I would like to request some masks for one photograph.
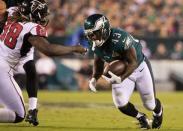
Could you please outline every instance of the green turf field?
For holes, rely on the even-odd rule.
[[[130,118],[120,113],[113,105],[111,96],[111,92],[100,92],[96,93],[86,92],[83,93],[79,92],[57,92],[39,91],[39,116],[40,124],[38,127],[34,127],[25,122],[18,124],[0,124],[0,131],[56,131],[54,130],[61,131],[136,131],[140,130],[136,124],[136,121],[132,118]],[[162,101],[164,106],[164,120],[162,128],[158,131],[177,131],[175,130],[183,131],[183,93],[162,93],[157,94]],[[141,110],[146,112],[151,119],[151,114],[146,111],[143,107],[140,99],[138,94],[136,92],[132,97],[132,102],[136,103],[136,106]],[[25,101],[27,102],[27,96],[24,92]]]

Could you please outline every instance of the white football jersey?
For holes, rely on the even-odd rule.
[[[0,58],[1,58],[8,62],[12,68],[19,64],[20,61],[25,59],[28,58],[33,57],[34,48],[32,46],[27,40],[27,38],[31,35],[38,36],[47,37],[47,33],[45,27],[42,26],[36,23],[30,22],[16,22],[11,20],[11,17],[13,14],[17,9],[16,7],[12,7],[7,10],[9,12],[8,14],[8,18],[7,22],[6,22],[2,33],[0,36]]]

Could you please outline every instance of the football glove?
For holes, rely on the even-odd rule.
[[[92,92],[97,92],[96,87],[95,89],[96,85],[96,80],[97,79],[93,78],[89,81],[89,87]]]
[[[110,71],[108,71],[108,73],[111,77],[112,78],[106,77],[108,76],[102,75],[102,76],[106,81],[112,84],[120,84],[122,81],[121,77],[120,77],[116,75]]]

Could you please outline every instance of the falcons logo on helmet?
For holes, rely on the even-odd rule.
[[[34,1],[31,1],[32,6],[31,7],[31,12],[34,13],[37,9],[41,10],[42,9],[46,6],[46,3],[44,3],[44,4],[37,0],[32,0]]]

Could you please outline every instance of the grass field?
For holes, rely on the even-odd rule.
[[[39,116],[40,126],[34,127],[24,122],[17,124],[0,124],[0,131],[56,131],[54,130],[61,131],[137,131],[139,130],[135,120],[120,113],[113,105],[111,96],[111,92],[100,92],[96,93],[86,92],[64,92],[60,91],[56,92],[40,91],[39,94]],[[158,131],[183,131],[183,93],[174,93],[162,92],[157,95],[162,100],[164,107],[164,120],[162,128]],[[148,115],[149,118],[151,118],[151,113],[144,109],[141,102],[139,95],[136,93],[134,93],[131,100],[141,111],[145,111]],[[27,96],[24,91],[25,102],[27,102]]]

